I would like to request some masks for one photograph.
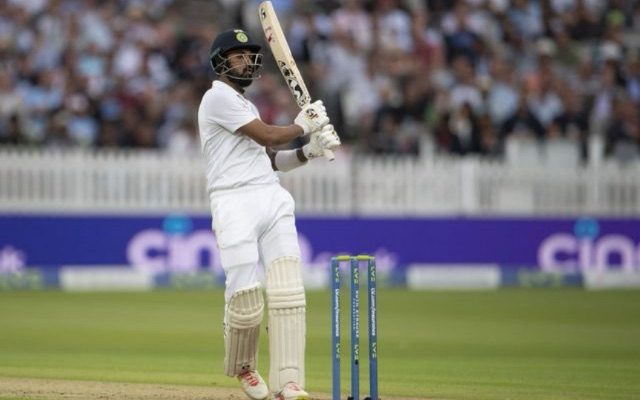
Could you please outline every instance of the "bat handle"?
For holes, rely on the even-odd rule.
[[[324,157],[330,161],[332,161],[335,159],[335,155],[333,151],[331,150],[325,149],[324,152]]]

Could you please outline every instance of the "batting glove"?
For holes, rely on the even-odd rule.
[[[325,150],[333,150],[341,145],[340,139],[334,129],[333,125],[329,124],[324,126],[321,130],[316,131],[311,134],[309,143],[302,147],[303,152],[307,159],[311,159],[323,156]]]
[[[319,130],[329,123],[329,119],[327,115],[326,110],[321,100],[318,100],[306,106],[299,112],[294,121],[294,123],[302,128],[305,135]]]

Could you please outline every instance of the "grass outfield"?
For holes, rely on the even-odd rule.
[[[492,292],[414,292],[383,288],[379,293],[379,368],[381,397],[404,396],[443,399],[527,399],[638,399],[640,395],[640,291],[590,292],[579,290],[503,290]],[[70,293],[46,291],[42,292],[0,292],[0,377],[44,378],[205,386],[210,385],[236,387],[236,381],[222,375],[222,291],[160,291],[145,293]],[[312,392],[329,393],[331,389],[329,292],[308,292],[307,388]],[[268,364],[267,337],[263,333],[260,363],[265,373]],[[347,390],[348,346],[344,343],[342,388]],[[362,314],[362,358],[366,358],[366,319]],[[363,362],[361,392],[367,393],[366,366]],[[344,320],[344,337],[348,337],[348,321]]]

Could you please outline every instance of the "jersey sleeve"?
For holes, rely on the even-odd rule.
[[[206,111],[209,121],[218,124],[230,132],[235,132],[239,128],[243,126],[257,118],[250,106],[250,103],[239,94],[220,90],[212,90],[206,104]]]

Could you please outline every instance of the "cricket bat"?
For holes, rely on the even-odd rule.
[[[285,80],[289,89],[293,96],[298,106],[301,108],[311,103],[311,97],[300,72],[293,57],[274,9],[271,1],[263,1],[259,6],[259,15],[261,24],[268,44],[279,69]],[[324,156],[331,161],[335,158],[334,153],[330,150],[324,150]]]

